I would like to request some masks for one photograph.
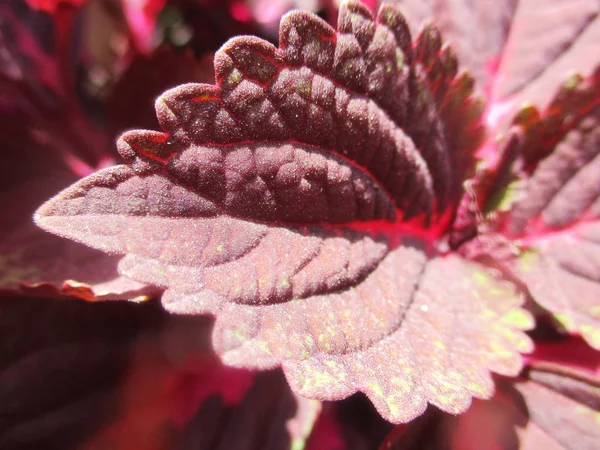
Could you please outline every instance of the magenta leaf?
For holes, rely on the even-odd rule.
[[[454,414],[466,410],[472,397],[489,398],[494,387],[489,371],[515,376],[521,368],[520,352],[530,351],[530,341],[520,330],[532,327],[531,317],[520,309],[522,294],[493,269],[446,252],[443,242],[463,191],[463,180],[474,172],[474,152],[483,137],[480,102],[470,96],[474,83],[467,73],[459,73],[456,59],[433,26],[427,26],[413,43],[403,17],[392,7],[384,6],[375,19],[361,3],[349,2],[340,9],[338,32],[312,14],[295,12],[283,17],[279,49],[253,36],[231,39],[215,56],[216,85],[187,84],[166,92],[156,102],[158,120],[166,132],[132,131],[122,135],[117,148],[129,164],[105,169],[68,188],[37,211],[35,219],[43,228],[107,252],[125,255],[118,266],[122,275],[168,288],[162,300],[168,310],[190,314],[212,313],[217,317],[213,334],[214,347],[228,365],[265,369],[281,365],[294,392],[307,397],[330,400],[344,398],[357,391],[365,392],[383,416],[393,422],[407,421],[422,413],[428,402]]]
[[[522,145],[515,164],[520,164],[521,180],[507,208],[496,221],[495,228],[512,243],[517,256],[510,263],[519,277],[526,282],[530,293],[539,304],[550,311],[568,331],[580,334],[595,348],[600,348],[600,261],[599,256],[600,234],[600,109],[597,105],[600,98],[600,70],[586,80],[576,78],[570,81],[556,97],[548,111],[526,110],[516,119],[523,132]]]

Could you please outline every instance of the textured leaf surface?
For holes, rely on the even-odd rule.
[[[245,37],[229,41],[215,56],[216,85],[188,84],[167,92],[156,101],[158,119],[166,132],[130,131],[119,140],[119,151],[130,164],[100,171],[61,193],[38,211],[35,219],[43,228],[111,253],[124,254],[119,271],[139,281],[168,287],[162,302],[173,312],[215,314],[214,346],[228,365],[266,368],[282,365],[294,390],[304,396],[337,400],[360,390],[367,394],[384,417],[396,422],[410,420],[424,410],[428,401],[451,413],[466,410],[472,396],[488,397],[493,389],[489,371],[515,375],[520,369],[519,351],[529,351],[530,342],[520,330],[531,326],[531,318],[520,310],[521,295],[489,268],[440,251],[437,242],[447,229],[462,191],[462,180],[473,171],[473,153],[481,138],[478,101],[471,99],[472,79],[457,73],[457,61],[434,27],[427,27],[413,43],[403,17],[391,7],[382,7],[376,19],[358,2],[342,6],[337,32],[311,14],[296,12],[282,20],[279,49],[257,38]]]
[[[566,98],[562,105],[573,106],[563,112],[571,114],[553,116],[551,110],[545,115],[535,111],[528,113],[534,118],[523,125],[525,132],[524,150],[525,170],[530,166],[531,175],[525,177],[507,215],[503,220],[502,233],[519,246],[521,252],[516,263],[517,273],[526,283],[535,300],[552,312],[567,330],[582,334],[593,347],[600,348],[600,109],[597,105],[600,98],[600,78],[597,74],[586,81],[576,81],[570,92],[561,92]],[[558,121],[567,121],[571,125],[563,130],[551,126]],[[585,103],[570,101],[578,97],[585,99]],[[554,103],[560,111],[560,101]]]

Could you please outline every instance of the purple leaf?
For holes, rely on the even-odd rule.
[[[520,152],[523,178],[507,212],[503,213],[499,222],[499,231],[516,245],[517,257],[512,264],[518,276],[527,283],[528,289],[539,304],[550,311],[568,331],[580,334],[595,348],[600,348],[600,257],[600,109],[597,105],[600,94],[600,71],[586,80],[575,79],[574,83],[561,91],[546,114],[528,110],[529,119],[520,122],[525,134]],[[556,125],[565,125],[562,129]]]
[[[520,352],[530,351],[530,341],[520,330],[532,326],[531,317],[520,309],[522,295],[495,270],[446,252],[442,243],[462,194],[463,180],[473,172],[473,152],[481,141],[480,104],[470,96],[474,83],[469,76],[457,73],[457,60],[431,25],[413,42],[403,17],[392,7],[383,7],[375,20],[361,3],[350,2],[341,7],[337,32],[314,15],[295,11],[282,20],[279,49],[255,37],[231,39],[215,56],[216,85],[187,84],[166,92],[156,103],[159,122],[166,132],[134,131],[122,135],[117,147],[129,164],[103,170],[68,188],[37,211],[36,221],[43,228],[107,252],[126,255],[118,265],[122,275],[168,288],[162,300],[169,310],[190,314],[215,314],[214,347],[228,365],[265,369],[281,365],[294,391],[309,398],[342,399],[357,391],[365,392],[383,416],[393,422],[407,421],[422,413],[428,402],[454,414],[465,410],[473,397],[490,397],[493,385],[489,370],[514,376],[521,368]]]

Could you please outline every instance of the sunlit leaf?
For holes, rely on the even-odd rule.
[[[490,371],[514,376],[521,368],[520,352],[530,351],[530,340],[520,331],[532,326],[531,317],[520,309],[522,293],[492,268],[451,254],[443,241],[463,192],[463,181],[474,172],[474,152],[483,137],[480,102],[471,97],[473,79],[459,71],[456,58],[435,27],[427,26],[413,42],[403,17],[392,7],[383,7],[375,19],[361,3],[349,2],[341,7],[337,32],[312,14],[295,12],[283,17],[279,49],[255,37],[233,38],[215,56],[216,85],[186,84],[165,93],[156,102],[158,119],[165,132],[131,131],[122,136],[117,147],[129,164],[103,170],[68,188],[37,211],[36,220],[42,228],[110,253],[125,254],[119,266],[122,275],[168,288],[162,301],[169,310],[190,314],[216,314],[213,346],[228,365],[263,369],[281,365],[294,391],[308,398],[339,399],[364,391],[384,417],[393,422],[407,421],[422,413],[428,402],[454,414],[466,410],[472,397],[489,398],[493,388]]]

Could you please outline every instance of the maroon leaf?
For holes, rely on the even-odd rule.
[[[173,86],[194,81],[199,82],[203,81],[207,82],[214,79],[214,71],[212,61],[212,54],[207,54],[197,61],[189,51],[178,53],[168,47],[161,47],[149,55],[139,55],[134,58],[127,70],[119,79],[111,90],[107,105],[107,114],[111,124],[111,130],[116,135],[133,128],[151,128],[159,126],[152,108],[155,99],[164,91]]]
[[[168,288],[162,300],[169,310],[192,314],[215,313],[214,347],[228,365],[268,369],[281,364],[294,391],[310,398],[341,399],[359,390],[366,393],[384,417],[394,422],[407,421],[424,411],[428,401],[453,414],[467,409],[472,396],[489,397],[494,387],[488,371],[514,375],[520,370],[519,351],[528,351],[531,343],[520,330],[531,326],[531,317],[520,310],[521,294],[495,271],[446,252],[442,243],[462,191],[462,181],[473,171],[473,153],[482,136],[478,102],[470,97],[473,80],[457,71],[457,61],[434,27],[426,27],[413,44],[403,17],[391,7],[382,7],[376,19],[359,3],[349,2],[340,10],[338,32],[313,15],[295,11],[282,20],[279,49],[255,37],[231,39],[215,56],[216,85],[187,84],[166,92],[156,103],[158,119],[167,133],[135,131],[124,134],[117,145],[130,166],[119,166],[96,173],[63,192],[37,211],[36,221],[43,228],[107,252],[126,255],[119,264],[122,275]]]
[[[581,334],[594,348],[600,348],[600,264],[598,249],[600,245],[600,110],[597,105],[600,98],[600,71],[587,80],[577,79],[560,93],[545,114],[535,110],[526,111],[529,117],[525,120],[522,114],[519,122],[524,130],[523,145],[519,152],[522,180],[496,228],[512,243],[517,256],[512,264],[519,277],[526,282],[529,290],[539,304],[552,312],[568,331]]]
[[[4,449],[56,449],[78,448],[82,441],[110,420],[119,398],[116,388],[127,367],[133,344],[140,335],[150,333],[159,328],[164,316],[157,302],[141,305],[130,303],[115,303],[91,304],[70,298],[45,298],[1,291],[0,296],[0,446]]]

